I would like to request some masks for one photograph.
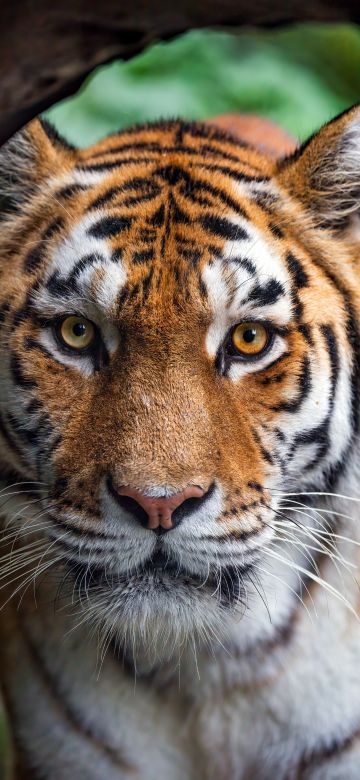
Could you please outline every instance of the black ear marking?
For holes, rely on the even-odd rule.
[[[75,151],[75,146],[69,143],[47,119],[41,118],[40,117],[39,122],[45,134],[54,147],[67,151]]]

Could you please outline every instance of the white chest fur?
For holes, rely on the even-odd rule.
[[[57,780],[72,778],[117,780],[134,776],[148,780],[216,780],[288,778],[303,756],[317,751],[319,747],[352,733],[360,721],[360,679],[358,673],[358,649],[360,645],[360,625],[341,601],[317,588],[311,595],[304,594],[304,606],[292,599],[293,608],[283,625],[273,625],[273,633],[244,648],[243,635],[252,634],[245,621],[257,618],[248,616],[234,628],[234,635],[226,647],[217,646],[212,654],[199,649],[196,660],[192,649],[184,650],[179,671],[175,663],[150,675],[134,674],[109,652],[99,658],[96,638],[89,639],[88,630],[75,626],[80,617],[61,610],[54,612],[51,600],[40,600],[29,609],[29,596],[19,612],[7,618],[8,633],[3,650],[5,690],[13,717],[17,740],[24,748],[31,766],[41,768],[42,776]],[[352,574],[344,574],[343,587],[355,608],[357,593]],[[327,581],[339,587],[338,575],[328,563]]]

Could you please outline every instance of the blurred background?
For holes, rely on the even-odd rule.
[[[227,112],[249,112],[265,116],[280,124],[299,140],[303,140],[323,123],[354,103],[360,102],[360,27],[353,25],[326,25],[305,24],[273,30],[219,31],[210,30],[192,31],[168,43],[157,43],[128,62],[116,61],[97,69],[74,96],[52,107],[45,115],[69,141],[83,147],[110,133],[134,123],[165,117],[182,117],[192,119],[203,119]],[[0,778],[4,778],[4,764],[7,751],[5,722],[0,721]]]
[[[280,29],[231,32],[208,30],[192,31],[168,43],[157,43],[127,62],[117,61],[97,69],[85,83],[79,93],[52,108],[47,115],[67,138],[77,145],[84,146],[108,134],[133,123],[165,117],[200,119],[231,111],[251,112],[263,115],[277,122],[301,140],[305,138],[323,123],[360,99],[360,27],[353,25],[331,25],[303,24]]]

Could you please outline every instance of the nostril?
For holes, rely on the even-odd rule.
[[[149,518],[147,513],[135,499],[129,496],[121,494],[116,490],[110,477],[109,476],[107,483],[109,491],[119,506],[132,515],[145,527],[149,526],[148,525]]]
[[[194,497],[190,497],[183,501],[173,513],[172,515],[172,519],[174,527],[180,524],[181,522],[203,506],[213,494],[215,489],[215,483],[212,483],[209,488],[207,492],[203,491],[202,496]]]
[[[182,491],[170,496],[164,496],[154,497],[146,495],[135,489],[128,486],[115,487],[110,477],[108,483],[109,491],[121,507],[132,514],[141,524],[152,530],[160,529],[170,530],[180,523],[183,519],[194,511],[212,491],[212,487],[205,495],[204,489],[196,485],[190,485]]]

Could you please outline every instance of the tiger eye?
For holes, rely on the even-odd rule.
[[[59,336],[61,341],[68,347],[74,350],[85,350],[89,348],[95,339],[95,328],[92,322],[83,317],[75,316],[69,316],[62,321],[59,328]]]
[[[255,356],[261,353],[267,346],[269,339],[269,333],[265,326],[261,323],[249,321],[250,322],[242,322],[235,327],[232,333],[232,342],[233,346],[238,353],[245,356]]]

